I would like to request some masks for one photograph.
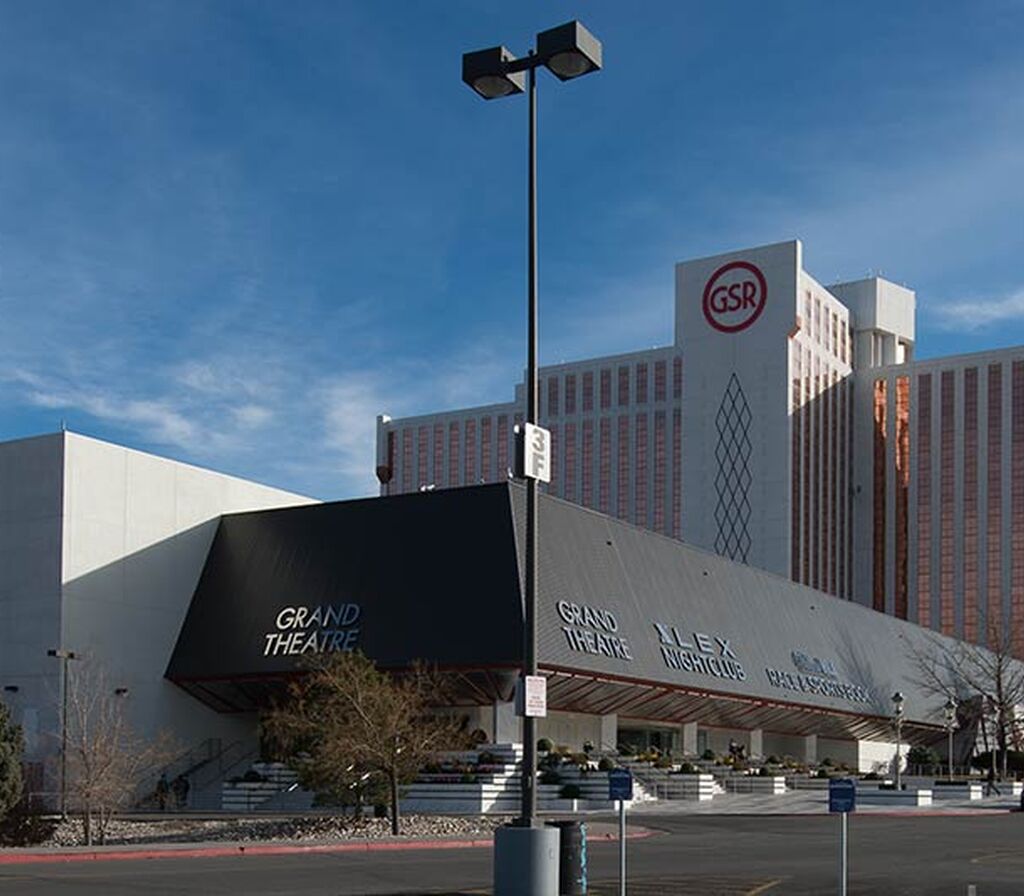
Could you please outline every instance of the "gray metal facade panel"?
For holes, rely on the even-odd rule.
[[[781,702],[881,717],[892,713],[890,694],[899,689],[906,696],[906,720],[935,724],[941,699],[924,693],[916,682],[911,649],[929,650],[938,636],[918,627],[775,576],[641,530],[630,525],[551,499],[541,500],[539,655],[543,667],[570,669],[776,703]],[[559,612],[559,601],[590,607],[596,624],[568,624]],[[631,659],[624,659],[606,637],[602,643],[597,637],[612,635],[627,642]],[[613,633],[601,624],[601,610],[614,613],[616,629]],[[735,677],[735,663],[743,667],[743,679]],[[663,648],[678,667],[669,666]]]
[[[939,637],[913,625],[542,494],[540,502],[538,652],[541,668],[599,679],[745,701],[753,712],[759,703],[874,717],[888,717],[894,689],[906,694],[906,721],[937,724],[940,699],[923,693],[914,680],[911,646],[927,651]],[[167,673],[173,681],[206,681],[287,673],[298,668],[300,655],[266,655],[264,646],[282,607],[357,603],[360,607],[358,648],[385,666],[401,666],[418,657],[447,668],[511,668],[520,663],[522,630],[521,577],[526,491],[514,484],[497,484],[429,493],[238,514],[223,519]]]

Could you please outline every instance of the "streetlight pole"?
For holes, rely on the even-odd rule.
[[[945,725],[948,737],[948,772],[950,784],[953,780],[953,748],[954,732],[957,726],[957,720],[956,716],[957,704],[952,698],[949,698],[944,706],[945,716]]]
[[[892,699],[894,710],[894,723],[896,738],[896,753],[895,786],[897,791],[902,790],[901,769],[902,762],[901,757],[901,731],[903,719],[904,707],[904,696],[898,691],[893,694]]]
[[[62,696],[61,735],[61,773],[60,810],[62,817],[66,817],[67,771],[67,743],[68,729],[67,725],[68,707],[68,661],[78,659],[78,655],[73,651],[60,648],[47,650],[47,655],[62,660],[62,680],[61,684]]]
[[[527,697],[529,687],[538,683],[537,619],[538,479],[550,482],[550,435],[538,426],[538,391],[537,152],[536,69],[543,64],[560,80],[567,81],[601,68],[602,45],[579,22],[573,21],[537,34],[535,50],[519,60],[503,46],[463,54],[463,81],[484,99],[495,99],[524,91],[524,72],[528,80],[528,218],[527,251],[528,307],[526,413],[523,430],[518,433],[517,458],[522,458],[516,473],[526,481],[526,524],[523,651],[520,691],[524,755],[521,780],[521,837],[499,831],[495,838],[495,896],[546,892],[552,858],[540,858],[545,851],[542,842],[548,831],[536,828],[537,715],[547,710],[533,710]]]

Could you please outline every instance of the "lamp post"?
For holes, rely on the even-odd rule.
[[[901,733],[904,710],[904,697],[901,692],[897,691],[891,697],[894,709],[894,714],[893,719],[896,737],[896,760],[895,773],[896,777],[895,786],[898,791],[902,789],[901,782]]]
[[[78,655],[73,651],[60,648],[58,649],[48,649],[47,655],[62,660],[62,677],[61,681],[62,701],[61,728],[61,772],[60,811],[62,816],[66,817],[67,767],[67,726],[68,704],[68,664],[70,660],[79,659]]]
[[[956,715],[957,705],[951,696],[944,705],[944,720],[948,738],[948,767],[949,781],[953,782],[953,740],[954,732],[957,727],[957,720]]]
[[[462,78],[482,99],[491,100],[523,92],[527,80],[528,104],[528,266],[526,424],[520,433],[517,454],[523,458],[522,469],[517,471],[527,482],[523,659],[521,687],[524,749],[520,827],[532,830],[536,824],[536,721],[525,701],[528,680],[537,681],[537,480],[550,481],[550,438],[538,425],[537,305],[538,301],[537,257],[536,116],[536,69],[543,65],[563,82],[601,69],[602,44],[579,22],[574,21],[536,34],[536,46],[526,57],[516,58],[505,46],[499,46],[463,54]],[[500,891],[533,893],[540,885],[530,880],[532,868],[519,868],[520,888]],[[496,838],[495,883],[500,875],[501,851]]]
[[[524,74],[528,75],[529,118],[528,139],[528,266],[527,401],[525,423],[532,428],[538,421],[537,307],[538,303],[537,254],[536,123],[536,69],[543,65],[563,82],[600,69],[601,63],[601,45],[579,22],[573,21],[536,35],[536,48],[524,58],[517,58],[502,46],[463,54],[463,80],[482,98],[489,100],[524,92]],[[526,464],[522,472],[526,481],[527,497],[524,635],[522,677],[537,675],[536,587],[537,583],[537,481],[545,475]],[[536,816],[536,726],[535,717],[525,714],[523,728],[524,750],[522,808],[522,826],[533,827]]]

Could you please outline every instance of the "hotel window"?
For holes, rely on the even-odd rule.
[[[621,519],[628,519],[629,515],[630,483],[630,442],[629,417],[623,414],[618,417],[617,426],[617,451],[618,457],[617,480],[617,516]]]
[[[918,547],[917,552],[917,624],[926,627],[931,627],[931,601],[932,579],[931,573],[932,521],[931,503],[932,489],[932,374],[922,374],[918,379],[917,412],[917,526]]]
[[[558,377],[553,376],[548,378],[547,382],[548,388],[548,408],[547,406],[548,417],[553,418],[559,416],[559,382]]]
[[[498,416],[497,421],[497,466],[496,477],[498,481],[506,479],[509,468],[509,435],[508,416],[504,414]]]
[[[987,373],[987,461],[986,465],[987,497],[986,519],[987,527],[987,619],[1001,619],[1002,609],[1002,527],[1003,504],[1002,496],[1003,391],[1002,387],[1003,373],[1002,364],[990,364]]]
[[[476,437],[476,420],[465,420],[465,427],[464,481],[465,485],[472,485],[477,483],[477,475],[476,458],[477,454]]]
[[[681,538],[681,505],[682,497],[681,474],[681,411],[678,407],[673,410],[672,425],[672,474],[673,480],[672,503],[672,535],[676,538]]]
[[[611,480],[611,422],[609,418],[601,418],[599,423],[598,496],[598,508],[601,513],[609,513],[610,486]]]
[[[419,426],[417,436],[417,486],[420,487],[429,483],[428,474],[428,463],[429,429],[427,426]]]
[[[648,419],[646,413],[636,414],[635,425],[636,429],[635,468],[635,492],[634,496],[635,510],[635,523],[641,526],[647,526],[648,447]]]
[[[1012,634],[1011,645],[1014,653],[1019,657],[1024,655],[1024,362],[1016,361],[1012,363],[1011,476],[1011,514],[1012,524],[1010,536],[1011,553],[1010,586],[1010,625]]]
[[[459,424],[456,422],[450,422],[448,428],[448,479],[447,486],[454,487],[459,485],[458,471],[459,451]]]
[[[600,409],[608,409],[611,405],[611,370],[606,368],[600,371]]]
[[[874,386],[873,475],[873,558],[872,607],[883,613],[886,607],[886,583],[885,579],[886,551],[886,423],[887,402],[886,391],[887,384],[884,379],[877,379]]]
[[[435,424],[433,428],[433,462],[432,481],[439,487],[443,487],[444,483],[444,428],[443,424]]]
[[[570,422],[565,424],[565,469],[562,496],[571,501],[577,501],[576,488],[576,424]]]
[[[572,415],[576,413],[576,374],[567,374],[565,378],[565,394],[564,409],[566,415]]]
[[[585,419],[582,423],[582,445],[581,468],[582,503],[586,507],[594,507],[593,492],[593,420]]]
[[[978,489],[978,368],[972,367],[964,370],[964,410],[963,497],[962,539],[963,545],[963,639],[970,641],[977,641],[979,567],[978,562],[979,536]]]
[[[582,383],[583,394],[582,398],[583,413],[592,412],[594,407],[594,377],[593,372],[588,371],[583,374]]]
[[[412,437],[413,433],[411,428],[404,428],[402,432],[402,492],[411,492],[413,489],[412,481],[413,477],[413,454]]]
[[[956,422],[954,414],[955,406],[955,382],[954,371],[942,371],[940,378],[940,553],[939,560],[940,628],[943,634],[953,634],[955,625],[955,568],[956,546],[954,538],[955,516],[955,436]]]
[[[629,366],[620,366],[618,369],[618,405],[621,407],[629,405]]]
[[[636,377],[635,391],[636,395],[636,402],[639,404],[646,404],[648,400],[648,384],[647,380],[648,372],[648,364],[641,362],[636,365],[635,373]]]
[[[481,478],[485,481],[489,482],[494,480],[492,468],[492,421],[490,416],[486,416],[480,419],[480,432],[482,464]]]
[[[673,359],[673,399],[679,399],[682,395],[682,357],[677,357]]]
[[[909,543],[908,507],[910,476],[910,386],[908,377],[902,376],[896,378],[895,439],[896,484],[895,505],[895,568],[894,613],[898,618],[907,619],[909,587],[908,577]]]
[[[665,532],[665,500],[666,478],[666,415],[664,410],[657,410],[654,414],[654,450],[653,529],[658,532]]]
[[[655,402],[662,402],[666,400],[666,384],[667,374],[666,370],[667,366],[665,361],[656,361],[654,369],[654,398]]]

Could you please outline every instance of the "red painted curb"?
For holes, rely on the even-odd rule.
[[[75,852],[0,852],[0,865],[12,865],[42,863],[64,863],[94,861],[119,861],[188,858],[205,858],[358,852],[450,849],[492,847],[493,838],[464,840],[358,841],[334,844],[302,845],[268,844],[244,844],[229,846],[173,849],[166,848],[128,849],[113,851],[98,850]],[[617,841],[617,834],[610,833],[587,838],[592,843]],[[627,834],[626,839],[641,839],[653,836],[654,831],[640,831]]]
[[[91,861],[117,861],[159,859],[228,857],[352,852],[445,849],[487,847],[493,846],[493,839],[470,840],[370,841],[303,846],[281,845],[247,845],[195,848],[72,852],[38,852],[0,853],[0,864],[61,863]]]

